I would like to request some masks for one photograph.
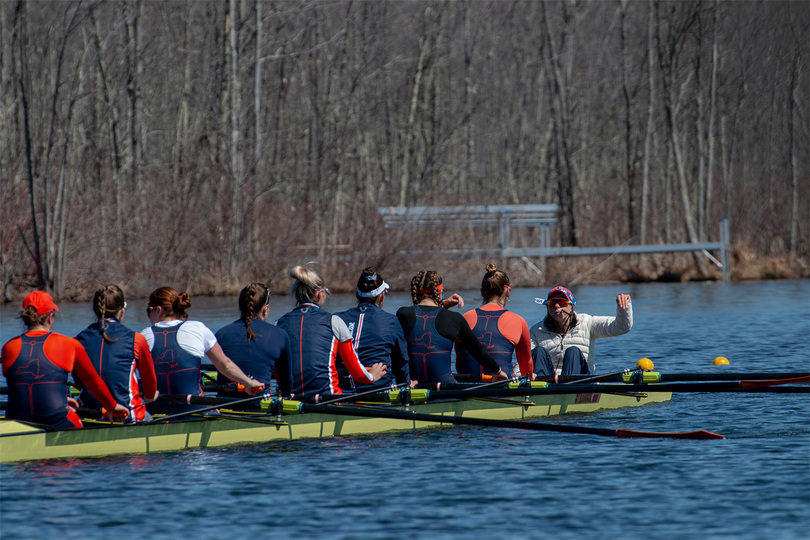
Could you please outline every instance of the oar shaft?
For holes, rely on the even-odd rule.
[[[182,396],[183,399],[191,398],[216,399],[220,400],[224,399],[226,403],[220,402],[217,404],[202,408],[182,412],[153,419],[151,423],[163,423],[177,418],[181,418],[217,409],[226,406],[231,407],[271,398],[270,394],[261,394],[247,398],[234,400],[227,398],[209,398],[206,396]],[[194,403],[190,399],[184,403]],[[163,398],[167,401],[170,399]],[[163,397],[159,395],[159,399]]]
[[[660,382],[686,382],[719,381],[762,380],[789,379],[810,376],[809,372],[753,372],[749,373],[717,372],[715,373],[660,373]],[[574,376],[560,376],[556,377],[558,383],[581,382],[588,380],[594,380],[592,375],[578,375]],[[623,372],[617,372],[597,376],[599,380],[621,382],[623,378]],[[555,382],[555,377],[538,377],[536,381]]]
[[[668,433],[646,432],[615,429],[521,421],[497,420],[456,416],[449,416],[418,413],[411,411],[399,411],[374,408],[317,405],[301,403],[301,412],[348,416],[382,418],[421,422],[447,423],[457,425],[465,425],[530,430],[563,432],[617,437],[686,438],[706,439],[711,438],[722,438],[724,436],[705,431],[701,431],[678,433]]]
[[[619,384],[587,384],[553,385],[543,388],[492,388],[480,390],[475,389],[463,390],[430,390],[429,399],[457,399],[473,397],[510,397],[544,395],[575,394],[604,394],[611,393],[618,394],[666,392],[699,393],[707,392],[780,393],[797,393],[801,394],[810,393],[810,386],[742,386],[739,381],[735,383],[700,383],[696,384],[682,383],[665,383],[641,385]]]

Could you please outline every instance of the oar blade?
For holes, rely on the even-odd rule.
[[[713,439],[725,439],[723,435],[704,430],[685,432],[666,433],[658,432],[647,432],[621,429],[617,429],[615,433],[617,437],[652,438],[665,438],[688,439],[698,439],[702,440]]]
[[[810,376],[781,379],[759,380],[743,380],[739,382],[740,387],[746,389],[767,387],[772,386],[790,384],[803,384],[810,383]]]

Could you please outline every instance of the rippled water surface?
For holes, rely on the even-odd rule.
[[[727,435],[725,440],[615,439],[588,435],[466,427],[424,430],[419,432],[190,451],[184,453],[0,465],[0,538],[11,538],[400,538],[410,536],[422,538],[810,538],[810,401],[807,394],[698,394],[677,394],[669,404],[560,418],[551,421],[587,426],[662,431],[705,429]],[[594,286],[576,288],[577,310],[597,315],[614,313],[616,293],[628,291],[633,295],[635,326],[628,335],[597,342],[597,367],[603,373],[633,366],[640,357],[650,357],[661,372],[754,371],[810,371],[810,281]],[[235,299],[194,299],[190,314],[216,330],[236,317]],[[54,330],[71,336],[93,320],[89,305],[64,304]],[[509,307],[533,324],[541,317],[533,301],[543,290],[516,289]],[[15,306],[1,307],[3,342],[21,331]],[[131,299],[126,324],[139,331],[146,324],[143,300]],[[352,297],[335,295],[325,307],[334,311],[353,305]],[[273,299],[273,317],[291,308],[289,299]],[[408,301],[404,295],[394,294],[385,306],[391,312]],[[726,356],[732,364],[722,369],[710,365],[715,356]],[[468,308],[481,301],[467,291]]]

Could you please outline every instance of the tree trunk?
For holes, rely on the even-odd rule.
[[[654,21],[652,0],[648,4],[648,23],[647,28],[648,34],[647,39],[648,43],[647,47],[648,91],[647,121],[645,130],[643,170],[641,204],[640,229],[640,245],[647,245],[647,218],[649,202],[649,196],[651,147],[651,140],[653,133],[654,104],[657,100],[655,88],[654,49]]]

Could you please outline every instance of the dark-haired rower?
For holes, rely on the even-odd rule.
[[[447,299],[443,298],[442,278],[436,271],[423,271],[417,273],[411,281],[411,293],[413,305],[400,308],[397,312],[397,317],[403,329],[408,346],[411,379],[424,386],[431,386],[455,382],[452,372],[452,354],[454,341],[459,340],[466,350],[486,369],[493,373],[493,380],[507,379],[507,375],[493,358],[482,346],[463,317],[458,313],[445,308],[457,305],[463,308],[463,300],[457,293]]]
[[[270,295],[266,285],[259,283],[252,283],[241,291],[239,297],[240,319],[218,330],[215,335],[224,353],[247,375],[265,385],[265,389],[270,389],[272,380],[276,379],[280,395],[289,396],[291,389],[291,377],[290,364],[291,348],[289,336],[284,330],[266,322],[269,310]],[[223,374],[218,374],[217,379],[218,384],[228,384],[229,380]],[[233,392],[222,391],[220,395],[234,395],[236,386]]]
[[[382,310],[389,284],[371,267],[366,267],[358,280],[356,295],[359,303],[357,307],[335,314],[345,321],[352,336],[354,347],[362,364],[368,368],[379,362],[385,363],[387,369],[386,374],[374,383],[362,387],[362,391],[388,387],[394,384],[410,383],[407,347],[402,328],[395,316]],[[356,386],[353,379],[347,375],[340,379],[343,389],[355,390]]]

